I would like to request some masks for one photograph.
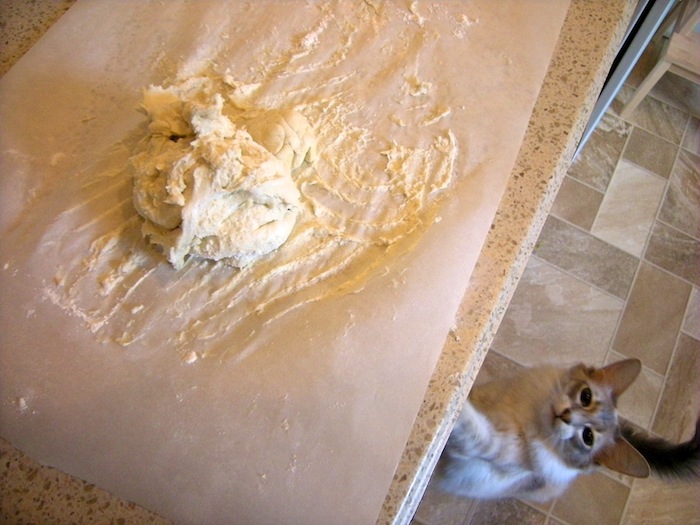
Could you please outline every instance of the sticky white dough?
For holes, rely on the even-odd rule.
[[[224,113],[225,97],[219,92],[224,85],[206,77],[197,77],[168,88],[153,86],[144,91],[142,108],[149,118],[149,135],[140,142],[131,160],[134,183],[133,201],[138,213],[144,218],[143,233],[153,243],[161,246],[169,262],[176,268],[181,268],[188,256],[224,261],[236,267],[246,266],[280,247],[290,235],[300,210],[300,195],[290,171],[315,158],[316,145],[310,126],[304,117],[294,110],[263,112],[238,126]]]

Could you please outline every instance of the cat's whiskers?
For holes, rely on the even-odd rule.
[[[556,421],[551,425],[551,429],[541,442],[553,451],[561,452],[562,446],[562,441],[560,438],[560,433],[557,427]]]

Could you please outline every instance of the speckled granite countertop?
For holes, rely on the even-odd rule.
[[[504,196],[455,320],[453,332],[446,342],[377,523],[409,523],[462,403],[469,391],[504,313],[570,162],[577,144],[633,12],[636,0],[572,0],[571,5]],[[12,523],[165,523],[161,518],[133,504],[125,502],[96,487],[36,463],[0,439],[0,522]],[[4,74],[72,4],[74,0],[27,2],[20,0],[0,0],[3,45],[0,54],[0,74]]]

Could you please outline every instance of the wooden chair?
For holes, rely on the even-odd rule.
[[[667,71],[683,77],[695,83],[700,85],[700,34],[695,30],[700,22],[700,0],[684,0],[679,6],[674,28],[661,51],[659,58],[656,64],[640,84],[630,101],[623,107],[620,114],[621,118],[628,118],[643,99]]]

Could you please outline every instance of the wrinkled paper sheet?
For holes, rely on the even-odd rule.
[[[467,2],[202,2],[79,1],[0,82],[0,298],[0,434],[25,453],[179,523],[374,523],[380,510],[436,362],[505,187],[568,6],[568,2],[483,0]],[[144,116],[136,111],[142,87],[205,71],[224,72],[253,83],[262,59],[276,60],[275,89],[294,93],[297,103],[316,93],[352,92],[368,102],[353,115],[353,122],[371,131],[376,142],[367,146],[378,159],[382,148],[452,132],[458,145],[452,186],[442,200],[439,216],[410,251],[381,261],[385,268],[354,293],[312,301],[254,329],[244,338],[220,332],[192,345],[224,344],[229,358],[204,358],[187,365],[170,332],[178,320],[163,300],[180,277],[165,261],[154,259],[140,289],[140,303],[114,302],[104,288],[127,285],[101,280],[87,257],[106,228],[135,229],[126,164],[135,135],[144,126]],[[147,334],[126,344],[115,337],[145,305],[153,319]],[[80,282],[80,295],[70,296],[68,284]],[[197,320],[195,306],[178,314]]]

